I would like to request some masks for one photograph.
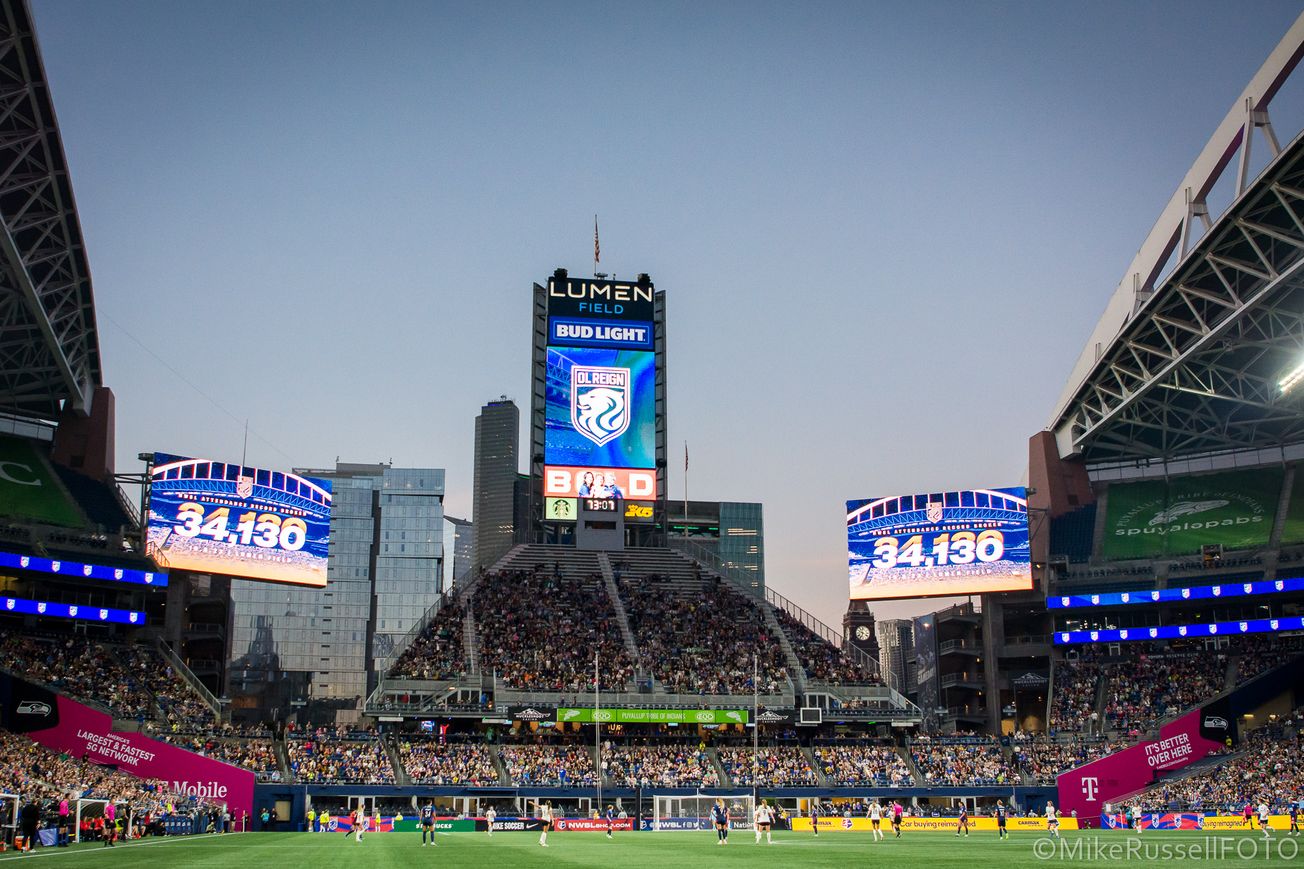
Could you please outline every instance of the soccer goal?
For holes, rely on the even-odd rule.
[[[77,800],[73,822],[72,841],[81,842],[81,832],[83,819],[93,824],[104,817],[104,810],[109,800],[83,798]]]
[[[651,829],[657,831],[712,830],[712,808],[717,798],[723,798],[729,811],[730,829],[751,829],[753,825],[754,798],[750,795],[714,796],[698,792],[692,795],[674,794],[657,794],[653,796],[653,814]]]
[[[13,844],[18,828],[18,816],[20,805],[20,799],[17,795],[5,793],[0,795],[0,840],[7,844]]]

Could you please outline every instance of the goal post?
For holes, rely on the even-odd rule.
[[[76,810],[73,822],[72,841],[81,842],[82,819],[93,821],[104,816],[104,810],[109,801],[102,799],[79,798],[76,803]]]
[[[728,809],[731,829],[752,829],[753,823],[754,797],[750,794],[706,794],[699,792],[691,794],[653,794],[653,815],[650,826],[651,831],[713,830],[712,808],[717,799],[723,799]]]
[[[9,846],[13,843],[18,830],[18,820],[20,805],[20,797],[14,794],[0,793],[0,840]]]

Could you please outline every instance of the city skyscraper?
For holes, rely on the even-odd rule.
[[[913,622],[908,619],[887,619],[877,622],[880,665],[885,679],[896,678],[894,684],[902,693],[906,693],[913,688],[906,659],[913,653]]]
[[[472,566],[477,570],[490,567],[514,546],[514,487],[518,471],[519,411],[513,400],[504,396],[485,404],[476,418],[473,488],[473,529]]]

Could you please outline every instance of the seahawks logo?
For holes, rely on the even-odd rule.
[[[571,416],[574,429],[597,446],[603,446],[626,432],[629,428],[630,370],[626,368],[577,366],[571,368]]]

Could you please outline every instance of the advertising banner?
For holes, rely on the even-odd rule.
[[[559,831],[576,832],[607,832],[609,823],[604,819],[580,818],[561,818],[556,821],[555,829]],[[612,831],[633,831],[633,820],[628,818],[616,818],[610,822]]]
[[[556,720],[560,723],[570,722],[591,723],[598,721],[605,723],[641,723],[728,724],[747,724],[749,712],[742,710],[641,709],[619,708],[603,709],[562,707],[556,710]]]
[[[654,352],[570,347],[548,347],[545,392],[545,460],[546,464],[608,468],[655,468],[655,356]]]
[[[567,521],[572,522],[577,519],[578,503],[576,498],[567,498],[547,497],[545,501],[545,519],[551,521]]]
[[[1229,549],[1253,548],[1267,545],[1280,497],[1282,478],[1281,469],[1261,469],[1111,485],[1108,490],[1104,533],[1101,546],[1102,555],[1109,559],[1128,559],[1199,553],[1204,544],[1220,544]]]
[[[629,321],[652,321],[654,313],[654,292],[652,286],[606,279],[565,279],[560,281],[550,277],[547,288],[549,317],[575,317],[604,320]]]
[[[864,817],[820,816],[817,821],[820,832],[867,832],[873,830],[871,821]],[[902,832],[955,832],[958,822],[956,818],[904,817],[902,823]],[[1045,817],[1008,817],[1007,831],[1047,831],[1047,823]],[[971,829],[978,831],[997,831],[996,818],[971,816],[969,822]],[[795,832],[812,832],[811,818],[803,816],[790,819],[791,829]],[[1077,819],[1069,817],[1060,819],[1060,830],[1078,830]],[[891,826],[890,819],[884,817],[880,829],[890,832]]]
[[[115,567],[6,552],[0,552],[0,568],[16,569],[72,577],[142,585],[164,588],[168,585],[167,572]]]
[[[1021,486],[1001,489],[962,490],[847,501],[847,536],[850,597],[854,600],[961,595],[1031,589],[1032,584],[1026,492]]]
[[[255,776],[252,771],[211,759],[136,733],[113,731],[110,716],[40,686],[0,673],[0,719],[7,730],[21,734],[52,750],[114,768],[142,779],[164,782],[172,791],[208,802],[226,804],[237,821],[244,816],[252,817]]]
[[[548,344],[553,346],[588,347],[641,350],[651,351],[653,347],[653,323],[627,321],[613,322],[593,319],[549,317],[549,327]]]
[[[549,498],[576,498],[623,499],[627,501],[655,501],[657,497],[656,474],[654,470],[635,470],[619,468],[559,467],[549,466],[544,468],[544,495]]]
[[[925,718],[933,715],[938,708],[941,700],[938,664],[938,650],[934,614],[930,614],[914,618],[913,635],[916,667],[917,702]]]
[[[513,818],[497,818],[492,825],[493,831],[532,831],[536,832],[542,830],[542,823],[536,818],[519,817]],[[490,828],[488,822],[481,817],[474,820],[476,831],[485,832]]]
[[[1145,813],[1140,816],[1140,829],[1165,830],[1242,831],[1259,829],[1257,817],[1252,818],[1248,826],[1243,816],[1208,816],[1198,813]],[[1125,814],[1117,812],[1111,815],[1101,814],[1101,829],[1126,830],[1130,829]],[[1289,815],[1270,815],[1269,820],[1269,828],[1275,830],[1289,830]]]
[[[148,529],[148,542],[159,550],[171,568],[320,587],[326,586],[332,497],[330,481],[213,460],[186,458],[156,452],[151,472]]]
[[[5,612],[40,616],[50,618],[63,618],[90,621],[109,622],[133,625],[145,625],[145,616],[144,612],[112,608],[51,602],[9,597],[0,599]]]
[[[1057,778],[1059,808],[1066,814],[1074,811],[1082,818],[1100,817],[1103,806],[1150,786],[1160,773],[1177,771],[1224,747],[1222,742],[1214,738],[1220,731],[1216,719],[1205,726],[1202,720],[1203,710],[1195,710],[1160,728],[1160,739],[1144,741],[1061,774]],[[1212,712],[1208,717],[1214,719],[1221,717]]]
[[[0,515],[56,525],[75,527],[86,524],[79,512],[63,493],[63,489],[48,470],[48,466],[37,453],[32,443],[24,439],[0,436]]]

